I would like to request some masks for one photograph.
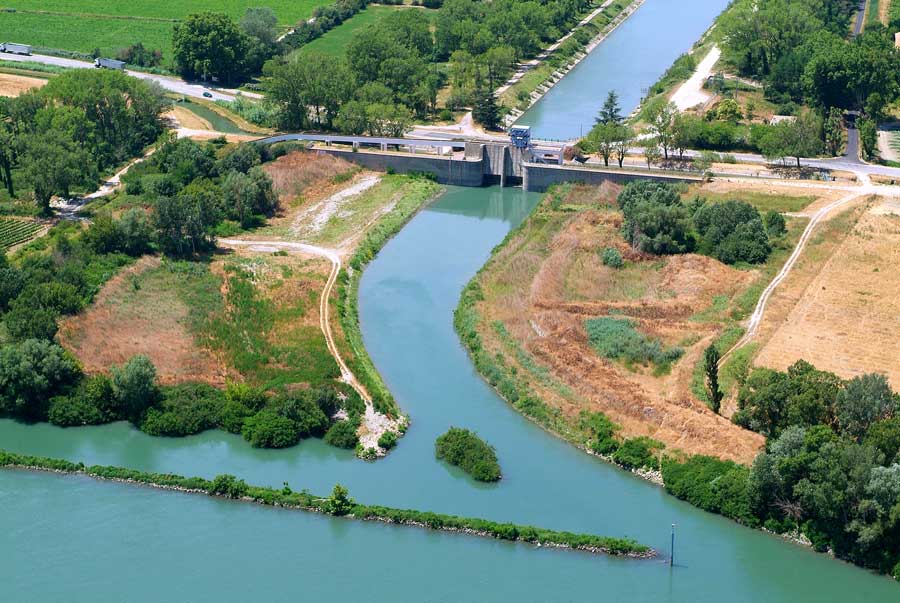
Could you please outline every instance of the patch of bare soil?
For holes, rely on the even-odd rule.
[[[690,392],[693,369],[708,344],[722,331],[719,322],[696,319],[720,297],[733,298],[755,279],[755,272],[736,270],[707,257],[695,255],[652,257],[632,251],[619,234],[620,213],[608,210],[609,203],[595,203],[595,207],[575,213],[550,212],[550,216],[539,215],[497,255],[482,279],[486,299],[478,308],[484,320],[479,330],[491,353],[502,353],[547,404],[560,410],[567,419],[576,420],[581,411],[602,411],[622,427],[623,436],[650,436],[664,442],[668,448],[708,455],[749,463],[763,444],[763,437],[740,428],[710,410]],[[679,345],[686,351],[667,374],[655,376],[652,367],[628,367],[600,356],[589,343],[584,324],[585,319],[618,314],[632,319],[641,333],[659,339],[667,346]],[[605,247],[617,247],[626,259],[626,267],[616,270],[603,265],[599,255]],[[500,322],[521,351],[512,351],[508,342],[496,332]],[[522,350],[532,359],[523,362]]]
[[[47,80],[39,78],[25,76],[7,73],[0,73],[0,96],[9,97],[16,97],[30,90],[46,85]]]
[[[180,297],[174,280],[181,277],[159,269],[160,259],[148,256],[143,258],[108,281],[89,308],[75,316],[67,318],[61,323],[58,336],[62,345],[76,355],[88,373],[107,372],[112,365],[120,365],[136,354],[147,355],[156,366],[160,380],[164,385],[188,381],[200,381],[223,386],[228,375],[224,367],[206,350],[200,348],[188,328],[188,309]]]
[[[774,331],[756,358],[756,364],[783,370],[798,359],[807,360],[821,369],[832,371],[845,378],[869,372],[885,373],[895,389],[900,385],[900,292],[900,209],[895,202],[883,201],[869,206],[858,220],[859,210],[847,212],[839,230],[848,233],[831,246],[831,253],[818,264],[819,269],[809,276],[801,295],[797,297],[798,282],[778,296],[794,302],[785,318],[775,323]],[[767,316],[766,323],[775,318]]]

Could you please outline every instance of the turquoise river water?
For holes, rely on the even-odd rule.
[[[648,88],[658,80],[678,55],[689,50],[721,11],[729,4],[729,0],[646,0],[644,4],[615,30],[593,51],[518,120],[516,124],[531,125],[534,137],[567,140],[578,138],[589,131],[609,91],[614,90],[619,94],[621,106],[626,114],[635,108]]]
[[[379,370],[414,424],[389,458],[369,464],[314,440],[283,451],[254,450],[238,437],[215,431],[184,439],[151,438],[123,424],[67,429],[0,421],[0,446],[16,451],[189,475],[233,473],[253,483],[325,492],[340,481],[361,501],[535,524],[553,528],[632,537],[667,552],[670,524],[678,524],[677,565],[671,569],[665,560],[631,560],[537,548],[465,536],[336,519],[197,496],[42,473],[0,470],[0,601],[243,601],[247,600],[488,601],[888,601],[900,599],[900,588],[889,580],[696,509],[669,496],[659,488],[585,454],[538,429],[505,404],[477,375],[452,328],[452,313],[462,287],[484,263],[492,249],[533,207],[538,197],[515,189],[452,189],[414,218],[384,249],[366,271],[361,282],[360,311],[366,344]],[[505,478],[497,485],[481,486],[433,459],[433,439],[451,425],[473,428],[496,447]]]

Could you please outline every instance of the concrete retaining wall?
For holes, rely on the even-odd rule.
[[[702,180],[701,176],[680,175],[617,171],[604,171],[596,169],[571,166],[564,166],[528,163],[524,165],[523,187],[526,191],[537,192],[543,192],[553,184],[568,182],[578,182],[590,185],[598,185],[606,182],[625,183],[635,180],[648,179],[669,182],[698,182]]]
[[[328,148],[317,148],[316,151],[329,154],[375,171],[387,171],[389,167],[398,173],[408,173],[413,172],[433,174],[437,182],[444,184],[474,187],[482,186],[484,182],[483,167],[483,161],[475,160],[457,160],[446,157],[381,153],[362,150],[355,152],[346,149]]]

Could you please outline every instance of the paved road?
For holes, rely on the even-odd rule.
[[[866,0],[860,0],[858,9],[854,25],[853,35],[858,36],[862,32],[864,24],[865,11],[866,5]]]
[[[127,74],[143,80],[155,81],[168,91],[202,99],[204,92],[208,92],[213,100],[234,100],[234,94],[203,86],[199,84],[192,84],[175,77],[156,75],[138,71],[126,70]],[[38,54],[26,56],[2,53],[0,59],[18,62],[30,62],[69,68],[95,68],[93,64],[89,62]]]

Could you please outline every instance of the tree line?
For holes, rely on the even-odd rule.
[[[120,72],[101,70],[78,70],[54,77],[43,87],[12,98],[0,98],[0,175],[10,197],[16,198],[17,191],[27,186],[33,191],[34,200],[42,212],[48,213],[51,198],[56,194],[68,199],[74,189],[93,189],[101,172],[113,167],[142,152],[145,147],[154,142],[163,131],[160,115],[167,103],[161,89],[157,85],[130,77]]]
[[[866,374],[846,380],[799,360],[785,372],[759,368],[743,379],[733,422],[767,436],[766,446],[750,468],[700,455],[683,461],[671,459],[663,464],[663,474],[668,491],[708,510],[718,512],[753,527],[764,527],[778,533],[803,534],[818,551],[831,550],[839,558],[900,578],[900,398],[881,374]]]

